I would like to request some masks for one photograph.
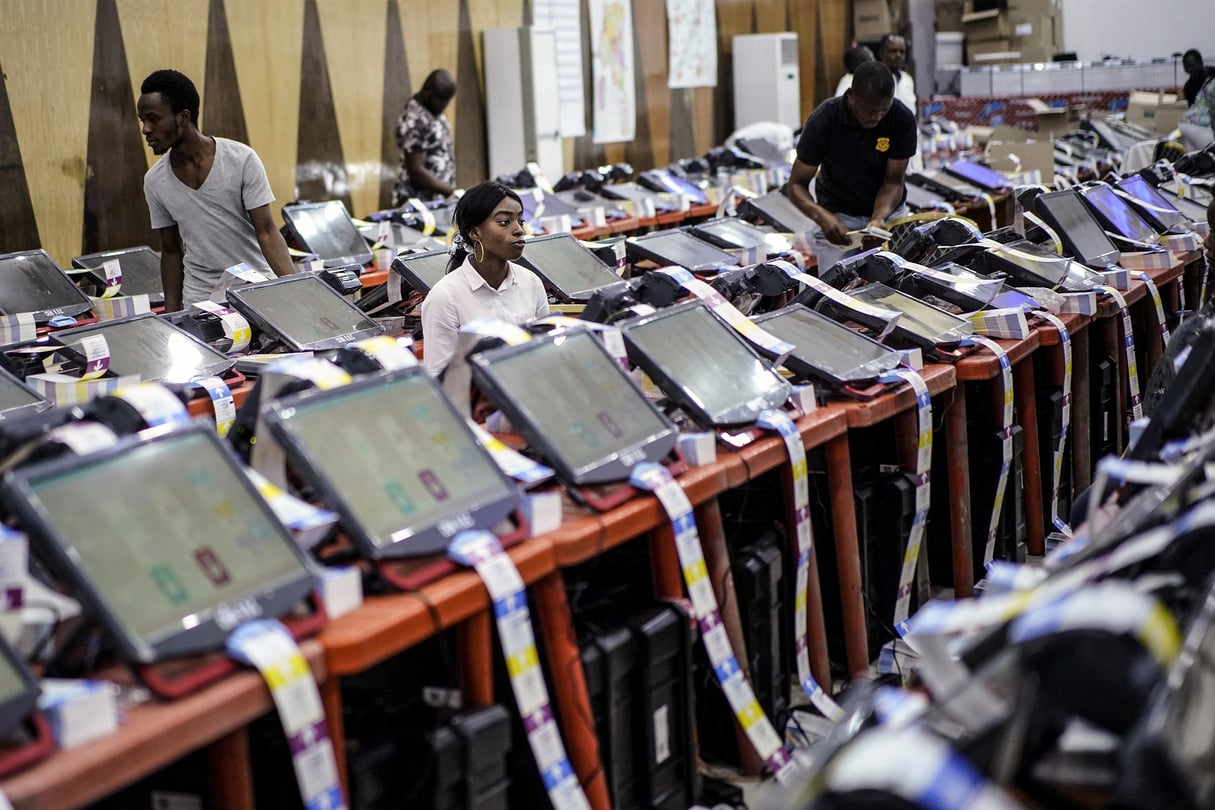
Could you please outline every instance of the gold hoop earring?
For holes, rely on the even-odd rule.
[[[474,257],[477,263],[482,263],[484,260],[484,250],[483,243],[478,240],[474,240]]]

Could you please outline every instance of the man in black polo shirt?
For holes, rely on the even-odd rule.
[[[791,201],[817,224],[814,247],[821,273],[845,255],[849,242],[848,233],[870,226],[883,227],[889,218],[905,213],[904,173],[918,146],[914,114],[894,98],[895,81],[890,69],[876,60],[858,66],[850,89],[842,96],[825,101],[810,115],[801,133],[787,193]],[[815,199],[809,191],[810,182],[816,179]]]

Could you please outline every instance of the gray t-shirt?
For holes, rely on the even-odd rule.
[[[184,247],[184,275],[183,306],[207,299],[226,268],[242,262],[259,269],[267,267],[248,211],[269,204],[274,198],[263,165],[254,151],[245,144],[215,136],[216,152],[210,172],[199,190],[191,189],[175,176],[166,153],[145,174],[144,187],[152,228],[159,229],[177,224]]]

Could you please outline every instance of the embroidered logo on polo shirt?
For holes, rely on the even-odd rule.
[[[890,148],[890,139],[887,137],[879,137],[876,141],[876,151],[885,152]]]

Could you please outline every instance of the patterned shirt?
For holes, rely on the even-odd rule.
[[[439,180],[453,186],[456,177],[450,123],[444,114],[436,116],[415,98],[410,98],[397,120],[396,135],[400,160],[400,168],[393,192],[393,205],[398,206],[404,204],[411,196],[425,200],[441,197],[432,191],[415,188],[409,177],[406,160],[408,154],[421,152],[425,155],[424,167]]]
[[[1215,131],[1215,76],[1207,79],[1198,92],[1194,103],[1182,115],[1180,122],[1209,128]]]

